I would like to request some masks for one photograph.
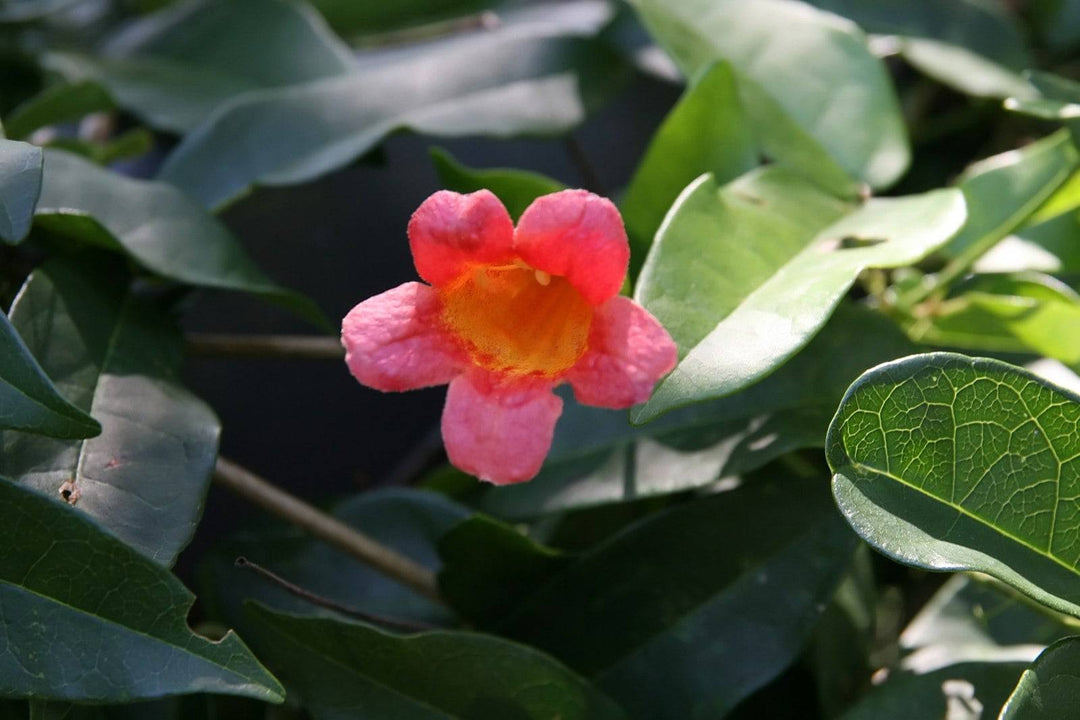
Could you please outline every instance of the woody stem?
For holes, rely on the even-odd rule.
[[[212,479],[235,493],[346,553],[390,578],[438,602],[443,602],[434,573],[416,562],[277,487],[246,469],[219,456]]]
[[[248,335],[201,333],[189,333],[186,339],[189,352],[196,355],[214,356],[285,357],[307,359],[341,360],[344,356],[344,351],[338,338],[334,337],[314,335]]]

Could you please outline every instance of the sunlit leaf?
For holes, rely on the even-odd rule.
[[[839,507],[857,532],[878,550],[902,562],[934,570],[977,570],[995,577],[1056,610],[1080,616],[1080,514],[1076,501],[1080,484],[1076,424],[1080,419],[1080,398],[1028,372],[1002,362],[944,353],[918,355],[873,368],[852,385],[830,428],[826,454],[834,472],[833,489]]]
[[[693,77],[706,66],[719,59],[729,60],[738,72],[743,99],[767,153],[838,190],[843,184],[843,174],[877,187],[891,185],[906,169],[911,155],[895,94],[883,64],[868,51],[865,36],[849,21],[792,0],[758,0],[754,2],[699,0],[632,0],[646,25],[687,77]],[[824,153],[798,140],[800,134],[820,145]],[[835,87],[858,87],[858,92],[837,94]]]
[[[966,217],[963,197],[957,189],[945,189],[908,197],[872,199],[853,210],[794,177],[769,171],[751,174],[720,189],[708,176],[689,187],[676,203],[653,247],[635,292],[636,299],[666,324],[680,348],[680,364],[657,388],[649,401],[631,414],[635,423],[644,423],[674,408],[729,395],[763,378],[792,357],[819,331],[863,269],[901,267],[919,261],[941,246],[961,227]],[[816,206],[800,198],[813,198],[818,193]]]

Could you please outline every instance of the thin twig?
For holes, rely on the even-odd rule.
[[[439,592],[435,574],[412,560],[277,487],[246,469],[224,458],[218,457],[213,477],[215,481],[255,504],[297,526],[391,578],[438,602],[445,602]]]
[[[310,359],[341,360],[344,356],[344,350],[339,340],[334,337],[311,335],[246,335],[199,333],[189,333],[186,338],[189,352],[196,355],[217,356],[278,357]]]
[[[302,587],[251,561],[245,557],[241,556],[235,559],[235,567],[249,569],[293,595],[314,605],[335,611],[344,615],[367,622],[406,631],[417,632],[437,629],[436,626],[417,622],[398,620],[368,613],[339,603],[333,600],[316,594]]]
[[[564,146],[571,160],[577,169],[583,184],[584,188],[599,195],[607,196],[604,185],[581,144],[571,132],[564,137]]]

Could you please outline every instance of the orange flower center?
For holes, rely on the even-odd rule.
[[[561,277],[551,276],[520,263],[511,266],[476,266],[441,291],[443,303],[442,319],[447,328],[464,341],[474,362],[486,369],[518,375],[538,374],[546,376],[555,376],[571,368],[586,350],[593,309],[571,284]]]

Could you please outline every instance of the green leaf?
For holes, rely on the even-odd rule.
[[[177,385],[174,378],[183,352],[182,338],[170,318],[129,288],[130,280],[115,257],[85,256],[48,262],[32,274],[12,307],[10,321],[44,369],[71,403],[101,421],[102,434],[90,440],[61,441],[12,431],[0,433],[0,472],[56,501],[66,500],[78,512],[92,516],[106,529],[144,555],[168,566],[191,538],[199,518],[218,448],[219,422],[207,406]]]
[[[955,258],[954,262],[969,264],[1022,224],[1068,179],[1077,166],[1078,155],[1067,132],[1061,131],[1021,149],[1000,154],[974,164],[967,169],[958,184],[968,208],[968,216],[963,228],[948,244],[944,253]]]
[[[18,23],[34,21],[65,9],[79,1],[80,0],[19,0],[5,4],[0,9],[0,23]]]
[[[319,618],[301,618],[251,604],[246,607],[257,633],[252,636],[256,646],[316,720],[351,717],[436,718],[458,717],[599,719],[624,717],[617,707],[608,699],[555,660],[535,650],[499,638],[474,633],[439,631],[409,636],[393,635],[359,623]]]
[[[1002,362],[934,352],[884,364],[867,372],[852,385],[829,430],[827,450],[837,504],[857,532],[878,550],[902,562],[933,570],[977,570],[997,578],[1044,604],[1064,613],[1080,616],[1080,556],[1077,551],[1080,522],[1074,499],[1080,481],[1075,423],[1080,419],[1080,398],[1028,372]]]
[[[1006,588],[984,576],[957,574],[948,580],[933,596],[904,630],[900,638],[901,646],[907,655],[903,663],[910,668],[939,666],[962,661],[995,660],[1031,661],[1047,644],[1075,632],[1076,624],[1065,616],[1056,616],[1045,608],[1035,609],[1030,602],[1008,594]]]
[[[847,206],[817,193],[816,208],[808,202],[818,191],[789,174],[767,172],[752,174],[721,189],[707,176],[689,187],[677,201],[649,255],[634,297],[665,324],[680,347],[681,363],[657,387],[649,401],[631,413],[634,423],[644,423],[671,409],[732,394],[767,376],[792,357],[819,331],[863,269],[901,267],[919,261],[944,244],[958,230],[966,218],[962,193],[951,188],[902,198],[871,199],[846,215]]]
[[[508,24],[502,29],[447,39],[389,57],[378,53],[352,72],[341,76],[238,98],[187,135],[165,162],[160,175],[209,207],[217,207],[246,193],[253,184],[284,185],[304,182],[349,164],[399,128],[448,137],[481,134],[504,136],[563,132],[583,121],[587,109],[612,90],[625,69],[615,53],[577,29],[554,30],[542,24]],[[463,72],[463,68],[484,68],[483,72]]]
[[[499,626],[499,632],[549,651],[583,674],[592,678],[635,718],[716,718],[777,675],[797,657],[850,561],[854,539],[837,516],[824,488],[816,482],[755,482],[730,492],[705,496],[650,516],[585,554],[539,588]]]
[[[1070,365],[1080,363],[1080,335],[1062,330],[1080,325],[1080,295],[1063,283],[1049,276],[1032,273],[1007,275],[979,275],[957,288],[958,295],[945,301],[930,314],[915,321],[908,330],[915,341],[933,345],[994,352],[1032,353],[1055,359]]]
[[[44,181],[34,225],[58,236],[74,238],[84,243],[121,251],[149,270],[168,279],[199,286],[251,293],[282,305],[320,326],[330,327],[324,315],[311,300],[272,282],[258,269],[223,223],[166,183],[129,179],[66,152],[46,151]]]
[[[41,191],[42,179],[42,149],[26,143],[6,140],[0,131],[0,240],[13,244],[22,240],[29,231],[35,206]]]
[[[632,0],[647,27],[678,64],[685,76],[694,77],[707,65],[719,59],[729,60],[739,73],[744,100],[767,153],[783,162],[790,162],[813,177],[826,177],[829,187],[838,187],[837,172],[823,166],[822,161],[842,169],[848,176],[880,188],[894,183],[909,165],[910,152],[895,93],[883,64],[868,51],[865,37],[852,23],[793,0],[759,0],[752,2],[697,0],[670,2],[659,0]],[[826,153],[812,151],[815,157],[788,157],[793,150],[806,151],[792,140],[794,131],[819,143]],[[836,94],[835,87],[859,88],[859,92]]]
[[[977,720],[994,717],[1007,698],[1007,694],[1025,667],[1025,662],[1004,660],[995,662],[962,662],[924,673],[902,672],[891,673],[887,681],[872,691],[856,706],[841,716],[841,720],[911,720],[915,718],[946,718],[950,720]]]
[[[0,546],[18,550],[0,554],[0,629],[6,641],[0,647],[0,697],[31,696],[40,699],[97,702],[119,702],[188,692],[209,692],[245,695],[279,703],[284,690],[232,632],[216,643],[190,632],[185,619],[195,597],[170,573],[99,529],[94,522],[10,481],[0,479],[0,507],[4,508],[6,522],[0,523]]]
[[[678,410],[640,428],[629,424],[626,413],[582,406],[565,396],[564,411],[557,426],[549,460],[536,481],[503,487],[487,487],[473,502],[481,510],[502,517],[518,519],[601,504],[624,502],[701,487],[721,478],[749,472],[786,453],[804,447],[823,447],[827,425],[846,389],[865,368],[915,352],[915,346],[890,319],[860,306],[842,304],[826,327],[811,342],[807,348],[769,378],[731,396]]]
[[[1072,637],[1061,640],[1045,650],[1030,668],[1024,671],[1017,686],[1001,711],[1000,720],[1049,720],[1069,717],[1080,704],[1080,637]]]
[[[20,430],[61,438],[82,438],[94,436],[101,432],[101,424],[62,397],[13,328],[6,315],[0,312],[0,428]]]
[[[144,127],[137,127],[102,142],[97,142],[73,138],[58,137],[48,142],[46,147],[59,149],[82,156],[99,165],[108,165],[119,160],[140,157],[150,152],[154,146],[154,135]]]
[[[350,608],[389,618],[447,625],[454,619],[445,608],[396,583],[367,566],[288,524],[263,525],[237,533],[217,548],[200,569],[201,598],[212,616],[228,621],[234,627],[245,630],[242,602],[250,597],[271,608],[294,613],[324,614],[328,612],[288,593],[255,574],[235,567],[235,558],[242,556],[317,594]],[[441,536],[469,516],[469,511],[438,495],[410,489],[387,489],[362,493],[333,506],[333,516],[426,567],[436,570],[439,563],[435,545]]]
[[[1035,98],[1038,93],[1024,78],[1020,73],[992,61],[981,55],[952,43],[927,38],[903,37],[896,39],[897,51],[908,63],[924,74],[967,95],[991,98]]]
[[[565,189],[565,185],[540,174],[515,169],[503,168],[476,170],[458,163],[446,150],[432,147],[429,151],[441,184],[447,189],[462,193],[468,193],[483,189],[491,190],[504,204],[515,222],[529,205],[538,197]]]
[[[701,77],[690,86],[654,135],[623,196],[620,206],[631,244],[632,276],[636,276],[655,234],[672,204],[684,188],[699,175],[710,171],[718,183],[723,184],[754,168],[758,163],[758,150],[751,124],[739,100],[734,72],[728,63],[719,62],[705,70]]]
[[[16,107],[5,120],[5,128],[10,138],[23,139],[38,129],[59,123],[75,121],[91,113],[113,109],[114,105],[107,92],[100,86],[92,82],[80,82],[70,83],[62,82],[48,88]]]
[[[349,50],[325,26],[320,17],[304,5],[283,0],[199,0],[170,7],[132,23],[106,43],[102,57],[55,52],[45,55],[43,64],[72,83],[94,83],[102,86],[114,102],[156,128],[182,133],[193,129],[220,105],[244,93],[317,80],[349,72],[354,65]]]
[[[540,545],[512,527],[478,514],[458,524],[439,540],[439,553],[446,566],[439,575],[440,590],[458,612],[481,627],[493,626],[542,583],[564,568],[571,561],[557,551]]]
[[[445,20],[480,12],[496,4],[494,0],[401,0],[397,2],[385,2],[381,0],[311,0],[312,6],[316,8],[333,28],[343,35],[351,36],[386,32]]]

